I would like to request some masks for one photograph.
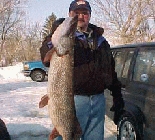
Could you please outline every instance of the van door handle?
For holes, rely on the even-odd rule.
[[[121,90],[125,91],[127,89],[125,88],[121,88]]]
[[[126,90],[126,86],[124,85],[123,84],[121,90],[125,90],[124,91]]]

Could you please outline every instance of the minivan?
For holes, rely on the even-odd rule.
[[[119,120],[117,123],[117,139],[120,140],[155,140],[155,42],[149,42],[151,43],[146,43],[130,44],[118,46],[111,48],[111,50],[115,60],[115,69],[117,73],[118,78],[122,84],[122,94],[125,102],[125,106],[123,110],[119,115]],[[112,96],[109,94],[105,94],[106,100],[106,115],[112,118],[114,114],[108,109],[112,106]]]

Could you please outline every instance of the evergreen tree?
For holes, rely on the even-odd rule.
[[[47,19],[46,17],[46,20],[42,30],[42,35],[43,39],[48,35],[50,34],[53,22],[56,20],[56,16],[53,12]]]

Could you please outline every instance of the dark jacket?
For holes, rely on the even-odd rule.
[[[102,35],[104,30],[101,28],[91,24],[89,24],[89,28],[93,31],[87,38],[87,34],[83,33],[77,32],[75,41],[74,52],[74,93],[80,95],[91,95],[98,94],[102,92],[107,88],[111,90],[114,97],[121,97],[121,83],[118,81],[116,72],[115,71],[115,64],[110,48],[110,46],[106,40]],[[44,59],[46,52],[50,49],[46,46],[45,46],[40,49],[40,51],[42,60]],[[45,66],[49,66],[49,62],[45,62]]]

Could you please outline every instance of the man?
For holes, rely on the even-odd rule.
[[[105,105],[104,90],[107,88],[112,91],[113,100],[114,104],[112,110],[117,114],[124,107],[124,103],[121,92],[121,83],[118,81],[116,72],[115,71],[115,67],[114,60],[111,53],[109,44],[104,37],[102,37],[104,30],[101,28],[89,23],[91,16],[91,8],[88,2],[83,0],[75,0],[70,4],[69,11],[69,16],[72,17],[78,15],[78,21],[76,35],[74,50],[74,92],[75,96],[74,97],[76,110],[76,114],[79,122],[82,129],[82,133],[81,140],[104,140],[104,127]],[[114,122],[117,123],[117,118],[115,114]],[[63,139],[59,136],[57,140]]]

